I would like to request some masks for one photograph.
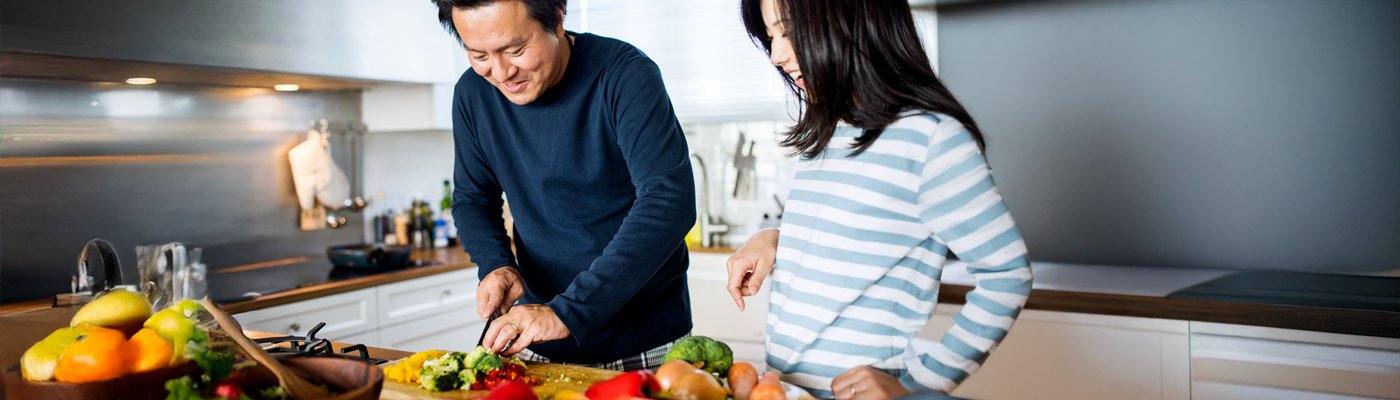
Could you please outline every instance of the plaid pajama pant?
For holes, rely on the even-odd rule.
[[[649,350],[637,355],[610,362],[591,364],[561,363],[553,361],[546,357],[534,353],[527,349],[520,352],[516,355],[524,361],[533,362],[555,363],[613,370],[624,371],[643,369],[656,370],[663,362],[664,356],[674,346],[674,341]]]

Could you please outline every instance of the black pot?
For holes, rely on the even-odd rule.
[[[338,267],[361,268],[378,268],[407,266],[410,260],[411,246],[390,246],[379,244],[355,244],[334,246],[327,249],[327,255],[332,264]]]

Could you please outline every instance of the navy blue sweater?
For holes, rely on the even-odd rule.
[[[683,238],[695,221],[694,185],[687,146],[656,65],[636,48],[619,40],[588,34],[577,34],[563,79],[530,104],[517,106],[475,72],[466,71],[455,86],[453,120],[456,159],[453,214],[464,249],[478,266],[481,278],[499,267],[517,266],[527,286],[523,303],[548,305],[571,332],[571,339],[534,344],[530,350],[558,361],[581,363],[607,362],[635,355],[688,334],[692,327],[686,279],[688,255]],[[501,213],[503,191],[514,217],[516,256],[512,256]]]

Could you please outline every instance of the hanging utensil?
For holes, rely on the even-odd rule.
[[[756,164],[756,158],[753,153],[756,142],[748,140],[743,132],[740,132],[733,159],[733,165],[736,170],[736,178],[734,187],[731,196],[734,198],[741,198],[741,192],[743,197],[748,197],[748,193],[752,187],[752,180],[755,178],[754,171]],[[747,141],[748,147],[748,153],[744,154],[744,146]]]

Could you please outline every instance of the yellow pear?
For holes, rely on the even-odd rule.
[[[86,331],[86,327],[67,327],[56,330],[42,340],[36,343],[24,352],[21,358],[21,370],[23,378],[30,381],[49,381],[53,380],[56,365],[62,353]]]
[[[70,326],[77,326],[81,324],[89,324],[117,329],[128,335],[133,333],[140,329],[143,322],[152,315],[152,307],[143,295],[132,291],[118,289],[105,292],[81,308],[74,316],[71,321]]]

